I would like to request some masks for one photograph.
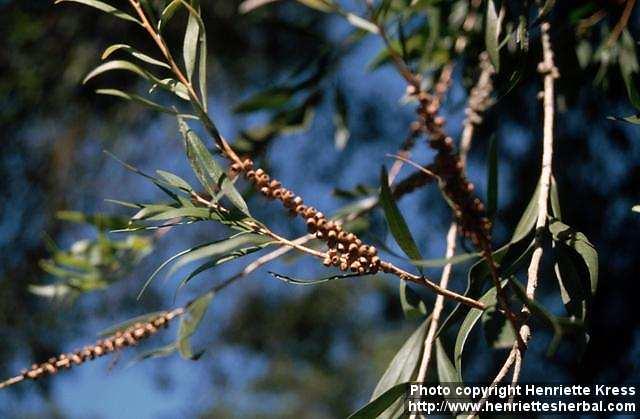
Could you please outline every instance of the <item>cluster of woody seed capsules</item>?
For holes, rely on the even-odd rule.
[[[380,260],[375,247],[363,243],[355,234],[345,231],[339,222],[333,221],[326,218],[323,213],[310,206],[305,205],[303,199],[290,190],[283,187],[279,181],[272,179],[261,169],[254,170],[253,163],[249,158],[241,163],[237,162],[231,165],[231,174],[235,175],[241,172],[266,198],[279,200],[289,211],[290,215],[304,217],[309,233],[328,244],[329,249],[323,262],[325,266],[334,266],[343,271],[349,271],[360,274],[369,273],[375,273],[379,271],[389,272],[390,265]]]
[[[165,313],[145,323],[137,323],[130,327],[92,345],[71,353],[63,354],[50,359],[46,362],[39,364],[35,364],[29,369],[23,371],[21,376],[25,379],[35,380],[46,375],[52,375],[56,373],[61,369],[68,369],[75,365],[79,365],[87,361],[109,354],[127,347],[132,346],[156,333],[160,328],[167,327],[170,321],[183,313],[183,309],[178,309]]]
[[[443,191],[453,204],[453,211],[462,235],[468,238],[478,247],[483,248],[489,244],[490,238],[491,223],[486,216],[484,204],[474,194],[474,185],[466,179],[464,165],[454,147],[454,140],[444,132],[443,127],[446,119],[437,115],[440,103],[437,97],[418,89],[410,84],[407,89],[407,94],[417,99],[419,103],[417,110],[419,130],[428,135],[430,147],[437,151],[434,163],[430,168],[442,181]]]

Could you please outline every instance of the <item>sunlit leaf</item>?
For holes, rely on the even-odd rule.
[[[626,30],[625,28],[620,39],[619,62],[621,72],[627,91],[630,102],[635,108],[640,109],[640,93],[638,90],[638,86],[640,83],[640,66],[637,59],[635,43],[627,28]]]
[[[107,59],[110,55],[119,50],[123,50],[132,56],[150,64],[162,67],[169,69],[172,68],[167,64],[159,60],[153,58],[126,44],[115,44],[108,47],[103,53],[101,57],[103,60]]]
[[[487,5],[485,36],[485,42],[486,48],[496,72],[499,72],[500,59],[499,46],[500,22],[495,5],[493,0],[488,0]]]
[[[230,181],[225,172],[219,165],[197,135],[188,126],[183,120],[179,118],[179,122],[180,130],[183,136],[188,158],[195,173],[199,180],[202,184],[212,196],[216,196],[221,191],[234,205],[234,206],[245,214],[249,215],[249,210],[243,198]]]

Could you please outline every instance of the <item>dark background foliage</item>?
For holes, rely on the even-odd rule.
[[[148,170],[163,168],[189,176],[173,118],[156,115],[135,105],[92,93],[96,86],[79,84],[107,45],[126,39],[147,51],[151,47],[142,31],[83,7],[8,0],[0,2],[0,115],[2,139],[0,179],[0,375],[10,376],[26,365],[93,340],[98,330],[131,316],[171,306],[175,284],[159,281],[140,303],[134,298],[144,279],[169,255],[218,233],[215,227],[176,229],[156,242],[154,251],[112,288],[84,295],[72,304],[55,303],[29,293],[28,285],[51,282],[37,262],[49,255],[45,238],[49,236],[62,247],[95,234],[92,229],[56,220],[56,210],[117,211],[103,199],[158,198],[155,191],[100,152],[105,148]],[[209,349],[198,363],[162,358],[128,367],[124,358],[113,367],[107,359],[54,378],[18,386],[0,394],[0,417],[174,417],[178,416],[343,417],[367,398],[387,363],[416,324],[403,320],[395,279],[360,279],[301,290],[275,281],[263,269],[216,299],[198,340]],[[335,210],[347,202],[330,194],[334,187],[350,189],[361,183],[376,187],[380,164],[401,144],[412,116],[411,106],[398,106],[404,84],[389,67],[370,72],[364,68],[382,46],[374,39],[348,50],[322,84],[324,93],[308,131],[257,140],[242,131],[269,119],[264,115],[236,116],[228,110],[252,93],[287,79],[294,69],[337,47],[347,31],[344,24],[289,2],[239,17],[236,1],[203,2],[210,49],[211,105],[222,129],[248,141],[278,176],[323,210]],[[640,379],[637,303],[639,267],[637,260],[639,216],[629,209],[640,200],[640,127],[606,118],[632,113],[621,77],[613,70],[597,85],[598,65],[581,68],[574,48],[576,32],[572,14],[586,3],[606,9],[612,26],[620,15],[620,4],[613,2],[559,2],[552,15],[552,36],[560,71],[554,164],[565,222],[586,234],[599,251],[600,281],[591,319],[591,341],[582,359],[566,345],[552,360],[543,356],[549,336],[537,330],[522,374],[527,381],[630,382]],[[537,38],[533,38],[520,83],[493,106],[474,140],[469,176],[483,188],[488,138],[495,133],[500,144],[500,203],[495,234],[496,243],[505,243],[532,194],[538,176],[541,147],[540,107],[535,97],[541,83],[535,68],[540,55]],[[401,205],[426,256],[441,257],[449,214],[433,186],[404,199]],[[451,132],[457,134],[468,85],[467,66],[458,66],[444,109]],[[338,87],[346,94],[351,137],[344,151],[334,148],[331,91]],[[249,200],[257,215],[293,238],[303,230],[256,196]],[[505,354],[484,351],[480,340],[465,363],[477,379],[486,378]],[[562,310],[551,263],[543,265],[540,299],[551,308]],[[312,262],[290,258],[269,268],[310,278],[323,272]],[[190,296],[233,271],[228,267],[202,278],[185,293]],[[383,221],[377,212],[370,220],[373,235],[384,237]],[[108,83],[136,88],[129,76],[108,75]],[[634,39],[640,39],[638,9],[628,24]],[[453,287],[462,288],[466,271],[456,268]],[[420,142],[415,157],[427,162],[431,156]],[[481,40],[470,46],[469,58],[482,48]]]

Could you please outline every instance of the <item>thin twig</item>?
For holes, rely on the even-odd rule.
[[[543,59],[537,69],[544,76],[543,105],[543,153],[541,167],[541,174],[539,182],[540,192],[538,199],[538,210],[535,235],[534,249],[528,269],[526,292],[528,298],[533,299],[539,282],[539,266],[543,255],[542,240],[547,220],[549,195],[552,172],[553,144],[553,132],[555,111],[554,106],[555,95],[554,90],[554,80],[560,76],[554,62],[554,56],[549,35],[550,25],[547,21],[541,24],[541,35],[543,54]],[[514,346],[502,370],[509,364],[507,368],[513,364],[512,357],[515,361],[512,383],[517,383],[520,374],[526,346],[531,337],[531,331],[529,325],[524,322],[518,331],[518,335],[525,344],[524,346]],[[523,314],[529,315],[528,307],[524,306],[522,310]]]

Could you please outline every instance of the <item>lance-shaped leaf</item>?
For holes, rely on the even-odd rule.
[[[462,356],[466,342],[473,328],[482,315],[483,311],[475,308],[471,308],[461,325],[456,340],[454,350],[454,356],[455,368],[459,378],[455,381],[463,382],[462,373]],[[479,301],[485,304],[485,306],[491,306],[497,304],[496,288],[494,287],[485,293]],[[503,286],[507,281],[506,280],[502,282]]]
[[[155,110],[161,112],[174,115],[179,115],[179,112],[174,109],[169,108],[143,97],[136,94],[130,93],[115,89],[100,89],[96,90],[97,95],[98,94],[119,97],[126,100],[132,101]]]
[[[389,184],[388,175],[383,165],[381,172],[380,180],[381,184],[380,203],[384,211],[385,218],[392,234],[396,242],[409,258],[413,260],[418,260],[422,259],[419,249],[407,225],[405,220],[397,206],[392,194]]]
[[[640,205],[634,205],[636,206],[632,207],[632,211],[640,213]]]
[[[401,383],[405,383],[414,379],[420,364],[429,319],[425,319],[418,327],[396,354],[378,383],[372,394],[371,401],[375,400],[381,396],[390,389]],[[400,414],[404,408],[402,400],[395,400],[378,418],[393,418]]]
[[[288,276],[269,271],[269,274],[275,278],[287,283],[297,285],[307,286],[312,285],[316,285],[327,282],[335,280],[358,277],[361,277],[365,275],[359,273],[343,274],[333,275],[317,279],[309,280],[295,278]]]
[[[177,345],[181,356],[186,359],[196,360],[202,355],[202,351],[194,354],[190,341],[191,336],[195,333],[203,318],[214,296],[214,291],[209,291],[191,302],[187,307],[187,311],[181,318],[178,334]]]
[[[380,180],[381,186],[380,199],[380,203],[384,211],[385,218],[392,234],[396,242],[409,258],[413,260],[423,259],[417,245],[393,197],[389,184],[388,174],[384,165],[381,170]],[[400,292],[402,307],[405,314],[408,318],[419,316],[422,312],[426,313],[426,308],[419,298],[411,298],[406,295],[407,289],[404,279],[400,282]]]
[[[159,19],[157,27],[158,27],[158,33],[162,30],[175,14],[175,13],[182,4],[180,0],[171,0],[166,6],[161,13],[160,19]]]
[[[153,58],[126,44],[115,44],[108,47],[102,54],[101,59],[104,60],[108,58],[112,54],[117,51],[121,50],[126,52],[130,55],[140,60],[150,64],[169,69],[172,68],[167,64],[159,60]]]
[[[478,251],[473,253],[466,253],[457,255],[447,258],[430,259],[420,260],[413,260],[410,262],[416,266],[425,267],[431,268],[442,267],[449,264],[454,265],[466,262],[472,260],[476,259],[482,255]]]
[[[191,0],[192,4],[185,0],[181,0],[181,4],[186,8],[189,13],[187,25],[185,32],[183,47],[183,56],[185,63],[187,78],[191,82],[195,70],[196,58],[198,62],[199,87],[201,94],[201,104],[205,113],[207,109],[206,62],[207,56],[207,43],[205,26],[200,15],[200,8],[198,0]]]
[[[73,2],[83,4],[94,8],[121,19],[137,23],[137,24],[142,25],[142,24],[139,20],[128,14],[104,2],[96,0],[56,0],[54,4],[58,4],[64,2]]]
[[[250,244],[258,246],[272,242],[272,239],[266,236],[250,233],[241,233],[229,238],[208,244],[184,255],[179,258],[172,267],[167,276],[171,276],[180,268],[190,263],[206,258],[220,258],[228,256],[229,253],[243,246]]]
[[[493,0],[489,0],[487,4],[485,38],[486,49],[495,68],[496,72],[499,72],[500,57],[499,52],[499,41],[500,27],[501,23],[497,13],[495,5]]]
[[[183,136],[188,158],[193,169],[199,180],[202,184],[212,196],[216,196],[220,192],[228,198],[234,206],[247,215],[249,215],[249,210],[243,198],[231,182],[224,171],[219,165],[197,135],[188,126],[183,119],[178,118],[180,130]]]
[[[540,182],[538,182],[536,189],[515,229],[511,242],[514,243],[518,242],[528,235],[533,229],[537,221],[538,205],[538,199],[540,191]]]
[[[390,388],[383,393],[349,416],[348,419],[373,419],[381,417],[382,414],[403,395],[407,393],[410,383],[405,381],[404,383],[400,383]]]
[[[407,281],[401,279],[400,284],[400,299],[402,308],[406,318],[411,319],[420,318],[427,313],[426,305],[415,291],[408,286]]]

